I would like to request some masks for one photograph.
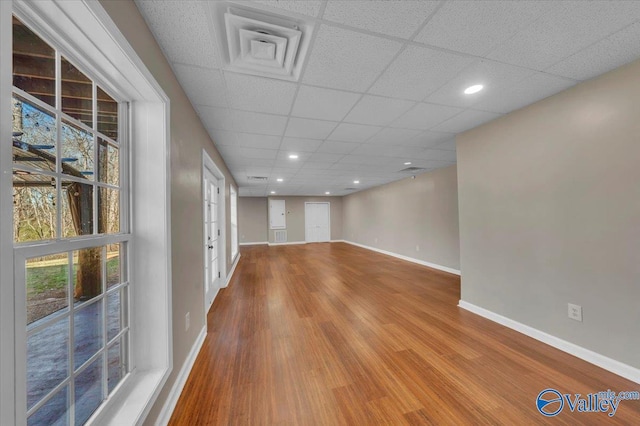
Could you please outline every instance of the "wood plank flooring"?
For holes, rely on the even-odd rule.
[[[640,424],[640,401],[622,401],[613,419],[602,413],[571,413],[567,407],[556,417],[546,419],[536,410],[535,401],[540,390],[553,387],[561,392],[586,394],[605,390],[640,391],[640,386],[562,352],[457,307],[460,294],[459,277],[339,242],[293,246],[243,246],[242,256],[230,286],[219,293],[208,317],[208,335],[170,421],[170,425],[311,425],[544,424]]]

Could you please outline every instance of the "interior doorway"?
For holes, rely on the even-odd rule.
[[[330,241],[330,202],[305,202],[305,239],[307,243],[316,242],[326,242]]]
[[[203,151],[203,231],[204,253],[204,298],[205,314],[208,312],[226,277],[225,258],[225,248],[224,197],[224,178],[211,159]]]

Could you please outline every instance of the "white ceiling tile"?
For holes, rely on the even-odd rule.
[[[325,139],[333,130],[337,124],[336,122],[301,118],[290,118],[286,129],[285,136],[290,137],[316,139]]]
[[[320,153],[315,152],[317,153],[313,153],[309,158],[309,161],[313,162],[317,162],[334,163],[341,159],[344,155],[342,154]]]
[[[205,127],[209,129],[233,130],[233,123],[229,109],[221,107],[213,107],[197,105],[195,107],[200,118]]]
[[[492,120],[500,116],[501,114],[483,111],[469,109],[461,113],[433,128],[433,130],[437,131],[455,133],[463,132]]]
[[[470,57],[466,57],[418,46],[411,45],[406,48],[380,77],[370,90],[370,93],[387,96],[415,100],[421,100],[448,81],[473,61]]]
[[[597,43],[592,45],[547,69],[546,72],[579,80],[584,80],[589,79],[609,71],[632,61],[640,57],[640,23],[635,23]]]
[[[311,152],[315,152],[322,143],[322,140],[299,138],[284,137],[281,144],[280,148],[281,150],[290,151]]]
[[[370,138],[382,129],[382,127],[376,126],[370,126],[357,124],[341,123],[336,128],[331,134],[328,139],[331,140],[349,142],[362,142]]]
[[[340,89],[356,91],[365,91],[374,81],[401,48],[400,43],[386,39],[330,26],[322,25],[320,29],[311,52],[303,79],[305,83]]]
[[[193,105],[199,105],[223,107],[227,106],[224,81],[219,70],[210,69],[173,63],[172,67],[180,83]]]
[[[543,73],[538,73],[512,86],[500,89],[485,101],[478,103],[475,107],[483,110],[506,113],[520,108],[564,90],[576,84],[575,80],[570,80],[565,78]]]
[[[456,151],[446,150],[427,149],[415,155],[415,157],[428,160],[447,161],[454,162],[456,161]]]
[[[287,117],[278,115],[258,113],[254,112],[235,110],[233,109],[231,113],[234,125],[234,129],[239,132],[254,133],[269,135],[283,135],[287,121]]]
[[[535,71],[511,65],[496,62],[484,59],[477,62],[470,66],[425,99],[425,101],[440,104],[445,104],[458,107],[469,107],[491,96],[493,91],[500,87],[508,86],[521,80],[535,73]],[[478,84],[484,85],[484,89],[477,93],[469,95],[464,94],[464,90],[469,87]]]
[[[632,1],[565,1],[561,2],[553,2],[546,14],[488,54],[489,58],[537,70],[543,70],[590,45],[636,21],[640,16],[640,2]]]
[[[447,133],[430,131],[424,131],[417,136],[409,139],[400,143],[400,144],[408,146],[416,146],[426,148],[434,146],[440,144],[455,136],[451,133]]]
[[[359,99],[361,95],[359,94],[336,90],[301,85],[298,92],[294,105],[292,113],[293,116],[334,121],[341,121]]]
[[[348,154],[360,145],[359,143],[344,142],[338,141],[324,141],[317,150],[317,152],[321,153],[344,154]]]
[[[421,132],[420,130],[396,128],[385,128],[368,140],[366,141],[366,145],[372,144],[391,145],[398,145],[405,141],[412,139],[418,136]]]
[[[280,146],[281,138],[280,136],[263,135],[259,134],[245,133],[237,133],[236,138],[237,136],[238,146],[253,148],[260,148],[273,150],[277,150]]]
[[[323,1],[321,0],[307,0],[303,1],[285,0],[254,0],[255,3],[261,4],[266,6],[300,14],[302,14],[317,17],[321,9]]]
[[[352,0],[348,1],[340,0],[329,0],[323,16],[324,19],[375,32],[408,39],[433,12],[438,5],[436,1],[409,0],[373,1]]]
[[[441,150],[445,150],[456,151],[456,141],[455,137],[443,143],[433,146],[434,149]]]
[[[262,149],[256,148],[242,147],[241,152],[242,156],[247,158],[265,160],[273,160],[277,158],[278,151],[274,149]]]
[[[215,38],[210,30],[206,16],[206,2],[200,1],[179,2],[175,1],[136,1],[137,6],[162,49],[170,62],[177,62],[211,68],[219,67],[219,62]],[[167,31],[167,28],[180,28],[180,31]]]
[[[482,56],[498,44],[508,39],[528,24],[546,12],[549,2],[539,1],[474,1],[454,1],[446,2],[430,20],[420,33],[415,37],[415,41],[456,51]]]
[[[426,130],[431,128],[451,117],[463,111],[464,109],[447,106],[423,103],[419,103],[391,124],[392,127]]]
[[[419,147],[402,146],[392,145],[363,145],[352,152],[351,155],[369,155],[373,156],[396,157],[410,156],[423,151],[423,148]],[[391,167],[396,168],[396,165]]]
[[[383,126],[387,125],[397,118],[413,106],[414,102],[401,99],[394,99],[377,96],[365,95],[355,106],[343,121],[361,124],[379,125]]]
[[[207,128],[209,135],[214,143],[218,146],[226,145],[227,146],[237,146],[238,144],[236,133],[230,131],[215,129],[211,129]]]
[[[332,161],[326,162],[313,160],[313,155],[310,161],[305,162],[304,166],[299,170],[298,174],[303,171],[307,172],[310,171],[315,171],[315,172],[324,170],[328,170],[336,161]],[[323,176],[326,178],[327,174],[323,172],[315,174],[318,176]]]
[[[232,108],[250,111],[270,113],[275,114],[288,115],[292,105],[296,90],[296,85],[293,83],[247,75],[229,72],[225,72],[224,74],[228,90],[229,98],[229,104]]]

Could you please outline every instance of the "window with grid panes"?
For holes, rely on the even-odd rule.
[[[108,86],[98,82],[81,69],[83,67],[14,16],[13,21],[13,94],[12,98],[13,220],[16,289],[24,294],[22,342],[26,348],[26,365],[23,369],[26,376],[26,415],[28,425],[83,424],[113,391],[129,371],[129,315],[128,247],[132,243],[129,228],[127,162],[127,103],[110,96]]]

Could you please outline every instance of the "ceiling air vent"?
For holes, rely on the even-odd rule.
[[[352,191],[357,189],[358,188],[349,187],[348,188],[344,188],[344,190],[348,191]]]
[[[409,167],[399,171],[399,173],[405,173],[414,174],[419,173],[425,171],[427,171],[427,169],[418,167]]]
[[[264,182],[268,180],[268,177],[262,176],[247,176],[247,180],[250,181],[257,181]]]
[[[300,18],[285,16],[280,16],[263,10],[248,8],[245,3],[241,5],[225,2],[215,2],[212,7],[218,39],[223,45],[219,47],[224,51],[227,70],[267,77],[298,81],[304,58],[308,50],[310,40],[313,29],[313,25]]]

